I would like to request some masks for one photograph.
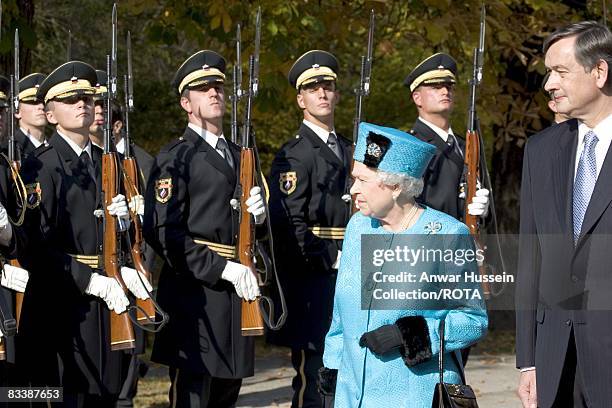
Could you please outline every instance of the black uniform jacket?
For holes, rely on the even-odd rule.
[[[0,157],[0,202],[5,208],[13,220],[17,219],[17,215],[15,198],[13,192],[13,187],[14,183],[11,177],[7,161]],[[8,260],[17,258],[17,253],[20,248],[23,249],[25,245],[25,237],[20,227],[12,225],[13,237],[8,246],[0,246],[0,254],[3,262],[8,262]],[[14,308],[15,301],[14,296],[15,292],[0,285],[0,310],[2,314],[0,317],[6,319],[16,318]],[[13,336],[9,337],[4,336],[1,340],[5,347],[5,357],[7,362],[11,363],[15,363],[15,344]],[[10,379],[0,379],[0,384],[5,384],[5,380],[10,381]]]
[[[236,245],[239,213],[230,207],[230,201],[235,195],[240,158],[238,146],[228,142],[234,157],[235,169],[231,168],[222,156],[192,129],[187,128],[183,136],[162,148],[152,171],[147,189],[144,228],[146,240],[165,260],[159,283],[157,299],[160,305],[170,316],[169,322],[156,336],[151,360],[174,367],[216,377],[229,378],[241,378],[253,375],[254,366],[254,345],[252,337],[241,337],[241,301],[230,282],[220,278],[227,261],[204,244],[196,242],[206,241],[228,245]]]
[[[27,136],[21,129],[22,128],[17,127],[15,133],[15,160],[22,162],[37,148],[34,145]],[[2,143],[2,145],[0,148],[6,155],[8,151],[8,141]]]
[[[94,210],[101,208],[101,150],[92,145],[92,156],[97,180],[93,180],[86,167],[78,158],[74,151],[59,134],[53,133],[48,146],[37,149],[22,165],[22,177],[28,189],[28,208],[26,225],[30,247],[19,260],[30,272],[30,278],[26,291],[18,338],[19,343],[18,362],[38,369],[28,370],[34,383],[58,383],[64,386],[64,392],[82,392],[94,394],[117,394],[121,387],[118,368],[121,352],[110,352],[109,323],[109,310],[103,300],[85,293],[93,271],[104,275],[100,269],[95,270],[73,258],[68,254],[95,255],[100,253],[102,240],[102,219],[94,217]],[[41,347],[41,339],[45,340]]]
[[[424,189],[417,201],[448,214],[459,220],[463,219],[464,205],[464,200],[459,198],[459,190],[463,175],[464,159],[452,148],[432,129],[419,119],[417,119],[410,133],[423,141],[436,146],[436,151],[424,175]],[[460,149],[464,152],[465,144],[463,139],[457,137]]]
[[[581,235],[575,245],[573,238],[573,194],[578,133],[577,120],[570,120],[546,129],[528,139],[524,153],[520,208],[520,238],[516,293],[517,309],[516,363],[518,367],[536,366],[538,407],[551,407],[559,387],[570,385],[559,383],[572,331],[578,360],[576,375],[580,375],[589,406],[598,407],[610,406],[612,398],[612,345],[612,235],[612,153],[608,150],[583,219]]]
[[[16,146],[19,152],[18,158],[23,162],[36,148],[29,138],[23,132],[19,127],[15,133],[15,138]]]
[[[331,321],[336,274],[337,270],[332,268],[342,244],[342,239],[331,239],[316,231],[317,227],[328,227],[345,228],[350,215],[350,204],[343,200],[342,196],[347,193],[352,150],[352,144],[342,137],[337,137],[344,157],[341,161],[326,144],[306,125],[302,124],[296,137],[285,144],[277,154],[273,162],[269,179],[270,197],[269,202],[278,272],[287,302],[288,320],[279,332],[269,332],[269,340],[273,343],[292,347],[322,350],[325,335]]]

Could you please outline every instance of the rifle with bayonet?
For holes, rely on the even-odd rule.
[[[238,257],[241,264],[247,266],[256,274],[254,261],[255,253],[255,234],[254,223],[250,214],[246,211],[247,207],[246,202],[249,197],[250,191],[256,184],[257,171],[254,147],[254,135],[252,131],[251,119],[253,99],[257,96],[258,88],[259,54],[261,19],[261,10],[259,8],[256,19],[255,50],[249,58],[249,88],[245,95],[246,99],[245,117],[242,130],[241,141],[242,148],[241,153],[239,177],[240,189],[240,219],[238,241]],[[263,335],[264,325],[259,303],[259,299],[249,301],[242,299],[241,330],[243,336],[252,336]],[[238,78],[240,61],[238,59],[234,69],[234,93],[232,103],[232,119],[236,120],[238,113],[238,100],[243,92],[237,88],[240,82]]]
[[[486,13],[484,3],[481,10],[479,41],[478,47],[474,49],[472,76],[470,80],[469,106],[468,109],[468,123],[466,135],[465,159],[465,172],[466,176],[465,185],[465,197],[464,222],[468,227],[478,246],[479,228],[479,217],[469,214],[468,207],[476,193],[478,181],[480,174],[480,166],[487,163],[480,163],[481,156],[482,142],[479,132],[479,127],[476,109],[476,101],[478,88],[481,83],[483,74],[484,51],[484,47],[486,23],[485,21]],[[491,290],[488,281],[483,280],[482,286],[484,294],[486,298],[490,297]],[[487,274],[484,264],[479,264],[479,271],[481,275]]]
[[[129,120],[129,113],[134,110],[132,61],[131,52],[131,35],[128,30],[127,37],[127,73],[124,78],[125,92],[124,129],[124,142],[125,148],[123,162],[122,160],[124,188],[128,202],[133,202],[140,193],[142,186],[140,182],[139,172],[139,168],[135,158],[132,153]],[[142,249],[144,245],[142,230],[141,220],[136,208],[132,207],[130,210],[131,219],[134,230],[134,236],[130,246],[131,256],[135,269],[151,282],[151,274],[147,269],[144,262]],[[144,321],[144,323],[154,323],[155,315],[155,306],[151,297],[145,300],[137,299],[137,321]]]
[[[115,279],[127,296],[127,289],[120,272],[120,252],[121,232],[126,230],[127,226],[122,225],[121,217],[116,219],[108,213],[108,206],[112,204],[112,199],[119,194],[120,178],[120,166],[116,151],[112,150],[112,103],[116,97],[117,71],[117,12],[116,5],[114,3],[112,17],[112,42],[111,55],[107,55],[107,79],[108,89],[104,103],[105,113],[104,143],[102,161],[102,190],[104,214],[103,252],[104,264],[104,270],[107,276]],[[135,348],[135,336],[128,312],[118,314],[114,311],[110,311],[110,320],[111,350]]]
[[[21,157],[17,157],[15,146],[16,121],[15,116],[19,111],[19,94],[20,68],[19,45],[20,45],[18,28],[16,28],[14,42],[14,73],[11,77],[11,106],[9,124],[10,122],[10,131],[8,145],[8,158],[11,165],[11,175],[14,183],[17,188],[15,190],[22,195],[22,205],[20,215],[17,220],[12,223],[18,226],[22,224],[25,214],[25,188],[19,174]],[[24,296],[24,293],[15,292],[15,316],[18,327],[20,319]],[[12,266],[21,267],[17,259],[13,259],[8,261]]]
[[[373,38],[375,27],[375,16],[373,8],[370,14],[366,55],[361,56],[360,82],[358,87],[354,89],[355,97],[355,115],[353,121],[354,126],[353,131],[353,151],[349,152],[352,159],[355,144],[357,143],[359,129],[359,125],[363,119],[362,114],[363,102],[363,98],[369,96],[370,90],[370,83],[372,71],[373,53]],[[350,203],[350,215],[358,210],[354,204],[355,202],[354,197],[351,197],[349,190],[352,183],[348,182],[351,177],[353,164],[347,177],[346,187],[347,191],[343,198]]]

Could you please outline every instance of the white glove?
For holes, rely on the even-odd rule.
[[[21,293],[25,292],[26,287],[29,279],[29,272],[26,270],[9,264],[5,264],[3,272],[1,277],[0,284],[5,287]]]
[[[145,207],[144,197],[141,195],[135,195],[129,202],[129,207],[130,211],[140,216],[141,220],[144,215],[144,211]]]
[[[470,204],[468,204],[468,212],[470,215],[477,216],[486,217],[488,213],[489,201],[489,189],[479,188],[476,192]]]
[[[247,205],[247,212],[252,214],[257,225],[261,225],[265,220],[266,216],[265,211],[265,206],[263,197],[261,193],[261,188],[255,185],[250,191],[250,197],[246,200],[245,204]]]
[[[9,245],[12,237],[12,227],[9,221],[8,215],[6,209],[0,203],[0,245],[7,246]]]
[[[125,197],[121,194],[119,194],[112,199],[112,203],[107,207],[109,214],[118,218],[118,222],[120,231],[126,231],[129,227],[129,215],[128,206]]]
[[[99,297],[105,301],[109,309],[119,314],[125,311],[130,303],[128,299],[120,285],[114,278],[107,277],[96,273],[92,273],[91,279],[85,291],[87,293]]]
[[[338,250],[338,252],[336,260],[332,266],[333,269],[337,269],[339,268],[340,262],[342,251],[340,250]]]
[[[255,300],[260,294],[260,292],[257,280],[253,272],[247,267],[241,264],[229,261],[228,261],[225,268],[222,273],[221,278],[230,282],[234,285],[237,295],[246,300]]]
[[[147,278],[141,273],[132,268],[126,267],[121,267],[121,275],[124,282],[127,287],[138,299],[145,300],[150,297],[148,293],[153,289]]]

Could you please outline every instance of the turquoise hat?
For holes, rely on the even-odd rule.
[[[369,167],[392,173],[403,173],[416,178],[421,178],[436,150],[435,146],[421,141],[411,134],[392,128],[362,122],[359,126],[358,139],[355,148],[353,158]]]

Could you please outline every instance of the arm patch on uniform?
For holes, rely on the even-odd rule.
[[[26,207],[29,209],[34,209],[40,205],[42,197],[42,192],[39,181],[35,183],[29,184],[26,185]]]
[[[157,201],[161,203],[166,203],[171,198],[172,194],[172,178],[163,178],[156,180],[155,185],[155,196]]]
[[[297,187],[297,173],[294,171],[289,171],[291,172],[280,173],[279,179],[280,191],[288,195],[295,191]]]

